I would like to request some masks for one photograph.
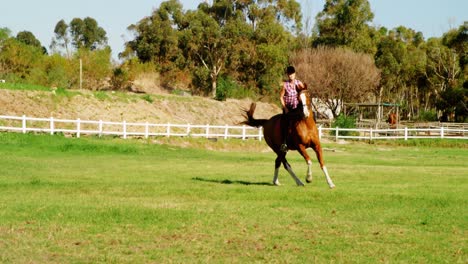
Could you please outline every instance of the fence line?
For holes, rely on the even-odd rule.
[[[75,134],[77,138],[83,135],[99,135],[97,136],[110,135],[120,136],[125,139],[129,137],[142,137],[147,138],[155,136],[165,136],[219,138],[238,138],[243,140],[251,138],[263,140],[263,132],[262,128],[254,128],[247,126],[211,125],[171,124],[172,123],[160,124],[128,122],[119,122],[83,120],[79,119],[74,120],[68,119],[57,119],[53,117],[47,118],[37,118],[22,116],[6,116],[0,115],[0,131],[9,131],[26,133],[29,132],[36,132],[49,133],[53,135],[57,133],[62,133]],[[383,139],[403,139],[405,140],[419,138],[437,138],[468,139],[468,130],[464,129],[454,129],[445,127],[415,128],[380,129],[350,128],[326,128],[319,126],[319,137],[335,140],[344,139],[374,140]]]

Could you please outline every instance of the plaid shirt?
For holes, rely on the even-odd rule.
[[[288,109],[296,109],[299,103],[298,98],[298,92],[296,86],[298,86],[302,82],[298,80],[294,80],[294,82],[292,83],[288,81],[283,82],[283,86],[285,90],[284,100],[285,104]]]

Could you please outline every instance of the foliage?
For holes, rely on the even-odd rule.
[[[375,61],[378,68],[381,69],[381,81],[376,95],[378,95],[378,101],[382,102],[390,102],[408,106],[405,110],[410,113],[403,113],[403,116],[407,115],[416,116],[417,105],[423,104],[428,104],[430,99],[430,91],[425,83],[425,69],[427,61],[426,51],[421,46],[421,34],[414,31],[401,26],[382,35],[379,43],[377,46],[377,52],[375,56]]]
[[[143,94],[142,99],[148,102],[149,103],[153,103],[154,101],[154,99],[149,95],[144,95]]]
[[[244,97],[246,96],[242,96],[243,91],[242,87],[237,84],[233,79],[228,76],[223,76],[219,78],[219,79],[216,98],[215,99],[220,101],[224,101],[228,98],[235,98]]]
[[[356,126],[356,118],[352,116],[347,116],[343,114],[339,114],[334,120],[332,124],[333,129],[334,128],[338,127],[339,128],[355,128]],[[357,134],[357,132],[347,131],[339,131],[339,135],[344,136],[353,136]],[[331,134],[334,135],[336,131],[330,131]]]
[[[87,17],[83,19],[77,18],[72,19],[69,26],[70,34],[72,39],[72,43],[77,50],[84,48],[88,50],[95,50],[101,47],[105,47],[107,44],[107,39],[105,30],[101,27],[99,27],[97,21],[93,18]]]
[[[336,46],[348,47],[357,52],[371,53],[375,53],[375,47],[372,40],[371,31],[369,24],[372,20],[374,16],[371,10],[368,0],[327,0],[322,11],[316,17],[317,25],[316,23],[317,36],[313,43],[315,47],[323,45],[338,47]]]
[[[462,122],[466,122],[468,119],[468,88],[456,88],[449,88],[442,92],[436,104],[438,110],[442,111],[441,121],[445,122],[449,121]]]
[[[135,33],[135,39],[126,43],[126,51],[121,55],[128,58],[133,54],[145,62],[150,61],[156,63],[162,72],[178,70],[193,72],[193,92],[216,97],[218,77],[227,73],[232,77],[246,85],[259,86],[262,94],[272,94],[272,87],[276,87],[280,79],[282,70],[287,62],[287,54],[290,47],[288,30],[300,30],[302,26],[299,4],[295,0],[279,1],[261,1],[258,6],[256,2],[214,1],[212,5],[205,3],[200,4],[196,10],[191,10],[184,13],[178,1],[170,0],[162,3],[159,8],[154,11],[151,17],[145,18],[138,23],[128,28]]]
[[[436,121],[438,120],[436,111],[421,111],[418,116],[417,120],[424,121]]]
[[[33,71],[36,71],[41,68],[42,63],[44,59],[43,52],[41,48],[25,44],[13,38],[7,38],[2,44],[0,55],[0,78],[15,82],[17,81],[22,82],[27,81]]]
[[[113,73],[110,81],[111,89],[116,90],[126,90],[130,89],[131,84],[131,80],[128,71],[122,67],[118,67],[113,70]]]
[[[296,65],[296,69],[298,73],[298,77],[308,84],[309,90],[313,97],[320,98],[332,111],[335,118],[338,114],[343,102],[360,102],[371,99],[374,95],[380,78],[380,73],[374,64],[373,60],[369,55],[356,53],[342,48],[323,48],[304,50],[294,53],[291,58],[292,64]]]
[[[83,74],[83,88],[91,90],[101,90],[107,88],[109,84],[104,81],[110,75],[112,71],[111,60],[111,51],[109,47],[101,50],[93,50],[93,51],[83,48],[78,50],[77,52],[75,61],[82,60]]]
[[[41,45],[40,41],[36,38],[32,32],[28,31],[22,31],[17,34],[16,38],[18,41],[27,45],[33,46],[42,50],[45,55],[47,52],[46,48]]]
[[[0,83],[0,88],[2,89],[17,90],[21,90],[40,91],[49,91],[52,90],[48,87],[43,86],[39,85],[28,84],[20,83],[14,83],[6,82],[4,83]]]

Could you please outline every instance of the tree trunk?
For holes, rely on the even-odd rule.
[[[217,82],[217,77],[212,77],[212,97],[215,98],[216,98]]]

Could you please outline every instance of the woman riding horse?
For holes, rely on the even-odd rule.
[[[297,150],[304,158],[308,165],[306,181],[311,183],[312,179],[311,160],[306,150],[309,147],[314,150],[321,168],[325,175],[328,184],[331,189],[335,187],[329,175],[323,159],[322,149],[320,144],[318,131],[313,117],[308,108],[310,104],[310,99],[307,91],[307,87],[304,83],[304,90],[299,93],[299,103],[302,104],[303,114],[301,118],[294,119],[290,122],[291,126],[289,135],[287,148],[290,150]],[[253,117],[256,105],[255,103],[252,103],[249,110],[245,111],[246,121],[243,122],[244,124],[255,127],[263,127],[263,131],[265,140],[269,146],[277,155],[275,162],[275,168],[273,184],[280,185],[278,178],[279,168],[282,162],[284,167],[294,179],[297,185],[304,186],[304,185],[295,174],[286,159],[287,152],[281,150],[281,145],[285,142],[281,133],[284,129],[284,125],[282,121],[282,114],[275,115],[269,119],[256,119]]]

